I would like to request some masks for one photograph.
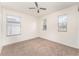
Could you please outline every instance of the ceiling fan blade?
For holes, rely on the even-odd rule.
[[[36,1],[35,3],[36,7],[38,7],[38,3]]]
[[[34,8],[28,8],[31,9],[36,9]]]
[[[39,10],[37,10],[37,13],[39,13]]]
[[[41,8],[39,9],[46,10],[46,8],[45,8]]]

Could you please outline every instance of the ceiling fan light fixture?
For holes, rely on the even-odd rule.
[[[40,11],[40,9],[43,10],[48,10],[45,8],[40,8],[39,7],[38,3],[36,2],[34,2],[36,7],[32,7],[28,9],[36,9],[38,14]]]

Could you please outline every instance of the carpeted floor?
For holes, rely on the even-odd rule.
[[[79,53],[78,49],[73,48],[60,44],[47,40],[40,38],[34,38],[36,39],[28,40],[24,41],[9,45],[3,47],[1,54],[3,56],[73,56],[71,55],[75,56],[76,55],[77,56],[79,54],[78,51]]]

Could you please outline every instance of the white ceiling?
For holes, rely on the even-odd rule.
[[[51,13],[64,8],[70,7],[70,6],[78,4],[78,2],[38,2],[39,7],[43,7],[48,9],[46,10],[40,10],[40,13],[37,13],[36,10],[32,10],[28,9],[31,7],[35,7],[35,6],[34,2],[3,2],[0,4],[6,7],[6,8],[10,8],[18,11],[32,15],[36,16],[40,16]]]

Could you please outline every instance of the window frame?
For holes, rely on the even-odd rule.
[[[67,29],[67,26],[68,26],[68,15],[65,14],[65,15],[60,15],[58,16],[58,32],[67,32],[68,29]],[[67,18],[66,18],[66,22],[63,22],[63,20],[62,20],[62,23],[59,22],[59,17],[63,17],[66,16]],[[60,24],[66,24],[61,26],[61,28],[60,28]],[[62,27],[65,26],[65,28]],[[63,19],[63,18],[62,19]],[[65,29],[65,30],[64,30]]]
[[[21,17],[17,16],[14,16],[8,15],[12,17],[12,19],[13,19],[17,18],[16,17],[20,19],[20,21],[8,21],[9,19],[7,15],[6,19],[6,35],[9,36],[14,36],[21,35],[21,23]],[[9,28],[8,24],[10,24],[14,25],[12,24],[16,25],[16,24],[20,25],[19,27],[20,29],[19,28],[20,32],[18,34],[16,33],[9,34],[8,31],[8,26]],[[16,18],[14,18],[14,17],[15,17]],[[12,30],[12,27],[11,28]]]
[[[47,19],[44,19],[43,22],[43,31],[46,31],[47,29]]]

